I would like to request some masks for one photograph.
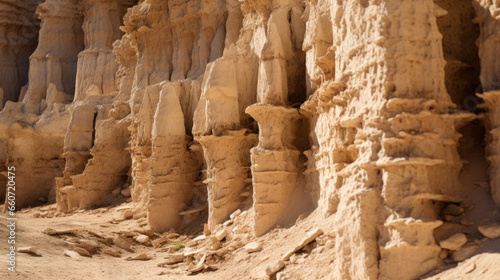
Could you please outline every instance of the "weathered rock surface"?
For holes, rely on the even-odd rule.
[[[16,205],[21,208],[47,202],[57,202],[57,211],[68,213],[129,200],[132,205],[119,214],[121,219],[135,219],[152,233],[116,235],[110,244],[133,253],[132,245],[162,247],[174,234],[155,239],[153,234],[179,230],[202,230],[206,237],[190,241],[186,249],[159,266],[178,264],[188,258],[190,274],[216,268],[211,262],[214,255],[220,257],[243,247],[243,232],[259,237],[278,227],[288,227],[304,213],[316,212],[316,223],[311,232],[265,272],[270,277],[293,264],[306,261],[293,256],[303,249],[311,258],[332,255],[328,279],[416,279],[440,265],[450,249],[453,261],[462,261],[475,253],[478,247],[467,243],[465,234],[454,235],[436,245],[434,232],[437,228],[470,210],[457,204],[466,198],[470,174],[484,167],[474,161],[474,170],[467,168],[460,145],[474,137],[482,144],[482,137],[461,129],[481,113],[462,104],[479,93],[484,100],[487,153],[489,165],[490,195],[500,207],[500,120],[498,107],[500,95],[499,9],[497,1],[475,0],[455,4],[446,0],[342,0],[216,0],[139,0],[18,1],[0,0],[0,184],[6,185],[6,166],[16,166]],[[87,241],[74,242],[74,250],[65,252],[69,257],[90,256],[97,250],[119,257],[122,252]],[[251,222],[230,231],[225,228],[245,215],[242,209],[252,213]],[[478,227],[487,238],[498,238],[497,228]],[[261,253],[261,243],[249,243],[242,251]],[[128,260],[145,260],[152,256],[142,252]],[[211,252],[193,248],[206,241]],[[323,219],[330,219],[329,229],[321,225]],[[333,240],[322,240],[323,229]],[[477,49],[470,44],[473,38],[477,37]],[[66,233],[47,231],[54,235]]]
[[[439,242],[440,247],[446,249],[456,251],[460,249],[463,245],[467,243],[467,237],[462,233],[458,233],[453,235],[446,239]]]
[[[483,225],[478,227],[478,230],[486,237],[491,239],[495,239],[500,238],[500,224],[491,224],[489,225]]]

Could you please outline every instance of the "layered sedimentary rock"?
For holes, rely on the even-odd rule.
[[[179,225],[182,218],[180,213],[189,206],[195,195],[194,183],[198,180],[202,162],[199,154],[188,150],[189,141],[184,124],[184,116],[179,98],[182,93],[182,86],[180,82],[173,82],[165,85],[161,90],[158,105],[155,113],[152,131],[152,156],[148,160],[150,164],[150,173],[151,179],[148,185],[149,193],[149,199],[147,207],[150,226],[157,231],[166,231]]]
[[[16,1],[11,0],[0,2],[0,11],[1,15],[0,28],[0,37],[1,35],[0,50],[0,108],[2,108],[7,101],[18,101],[22,86],[26,85],[28,81],[29,57],[36,48],[38,36],[39,23],[35,16],[35,11],[38,1]]]
[[[319,0],[228,0],[212,1],[152,0],[134,1],[100,0],[64,1],[46,0],[37,7],[42,21],[38,47],[31,57],[28,84],[24,91],[19,88],[26,81],[18,78],[8,94],[15,100],[21,94],[21,103],[8,102],[0,115],[0,159],[3,165],[15,165],[19,175],[18,206],[23,207],[55,195],[59,210],[68,212],[126,199],[117,191],[130,187],[133,210],[141,217],[146,213],[149,226],[158,232],[196,227],[205,222],[210,230],[227,221],[235,210],[251,207],[254,235],[261,236],[278,225],[287,225],[308,208],[317,210],[318,223],[328,216],[333,223],[327,232],[335,238],[330,279],[416,279],[441,263],[439,246],[434,242],[434,230],[443,224],[438,214],[443,204],[460,202],[466,194],[459,180],[463,162],[457,151],[460,135],[457,130],[476,115],[460,111],[456,104],[469,97],[478,74],[472,70],[476,49],[450,50],[450,46],[462,40],[451,36],[447,12],[466,22],[472,7],[461,10],[446,1],[420,0],[339,1]],[[474,1],[481,34],[478,41],[483,97],[488,108],[490,175],[493,198],[500,204],[497,168],[498,106],[498,5],[487,1]],[[31,11],[27,6],[1,0],[22,15]],[[11,20],[1,25],[6,30],[16,30],[20,23]],[[27,57],[7,52],[10,62]],[[6,51],[20,46],[8,43]]]
[[[118,100],[114,105],[120,84],[117,79],[119,67],[116,57],[113,51],[113,45],[124,33],[119,29],[127,7],[133,5],[134,1],[110,1],[87,0],[78,2],[78,6],[83,18],[83,26],[85,49],[78,54],[74,103],[71,109],[72,113],[64,143],[64,156],[66,163],[63,177],[57,179],[57,198],[59,210],[64,211],[90,207],[98,205],[116,188],[122,186],[127,182],[130,165],[130,154],[125,150],[129,141],[129,133],[127,129],[130,124],[130,120],[124,118],[130,111],[129,107]]]
[[[254,233],[259,236],[265,233],[275,226],[283,215],[286,208],[296,187],[299,175],[301,170],[299,158],[300,152],[293,144],[294,136],[296,132],[297,122],[301,117],[297,109],[277,106],[259,104],[250,106],[246,112],[253,116],[259,124],[259,145],[252,149],[252,170],[254,193]]]
[[[29,57],[36,47],[38,36],[39,22],[35,16],[35,12],[37,1],[1,1],[0,4],[0,101],[0,111],[7,101],[18,101],[22,86],[26,85],[28,79]],[[6,153],[2,147],[2,151],[0,157],[0,172],[6,171],[5,167]],[[7,182],[6,177],[0,174],[0,185],[5,186]],[[4,200],[4,187],[0,192],[0,199]]]
[[[493,198],[497,206],[500,206],[500,118],[498,109],[500,98],[500,55],[498,51],[500,47],[500,4],[496,1],[474,0],[473,3],[477,15],[476,22],[480,27],[480,35],[477,41],[481,66],[481,73],[480,77],[483,93],[481,96],[484,100],[487,108],[486,126],[489,130],[487,152],[490,165],[490,186]]]
[[[29,83],[25,95],[21,97],[25,102],[40,102],[44,99],[48,98],[48,89],[52,83],[56,90],[71,96],[74,95],[75,86],[77,57],[79,53],[83,48],[82,17],[79,12],[77,4],[73,1],[66,0],[62,1],[48,0],[39,5],[36,12],[42,20],[40,31],[39,43],[34,53],[30,56]],[[71,97],[61,101],[71,101]]]
[[[135,51],[137,62],[130,100],[132,126],[129,128],[131,132],[132,178],[132,198],[148,210],[148,220],[154,229],[161,231],[184,225],[191,218],[183,219],[179,213],[203,206],[193,203],[206,196],[206,190],[201,189],[204,185],[200,184],[203,161],[198,144],[192,143],[192,133],[194,114],[200,98],[205,71],[208,63],[221,56],[224,46],[226,22],[227,7],[231,1],[168,1],[146,1],[130,9],[125,18],[125,29],[127,33],[122,41],[128,37]],[[164,132],[163,123],[181,121],[176,132]],[[179,107],[170,107],[167,100],[179,102]],[[143,13],[143,9],[148,9],[148,14]],[[169,213],[166,219],[165,212]]]
[[[121,26],[123,17],[127,8],[133,4],[133,1],[113,1],[91,0],[84,0],[79,2],[80,9],[84,18],[83,25],[83,31],[85,35],[85,49],[78,54],[78,61],[76,78],[75,101],[84,100],[87,96],[94,95],[100,95],[118,91],[116,80],[115,78],[118,67],[115,56],[113,53],[113,43],[122,37],[123,33],[119,28]]]
[[[81,17],[78,12],[77,6],[71,1],[46,1],[38,6],[36,11],[41,21],[38,46],[30,57],[29,76],[29,82],[26,89],[21,90],[19,98],[23,102],[17,103],[7,103],[1,114],[2,132],[2,143],[6,152],[6,163],[15,166],[18,171],[16,185],[18,186],[16,203],[17,207],[24,207],[37,202],[43,202],[54,199],[54,177],[59,177],[64,167],[64,160],[61,156],[64,138],[69,120],[68,105],[63,104],[70,102],[74,91],[74,85],[76,69],[76,59],[83,46],[83,39],[81,35]]]
[[[437,30],[434,1],[384,1],[376,6],[354,0],[332,6],[333,42],[331,49],[336,55],[331,67],[324,67],[324,76],[332,72],[327,70],[333,68],[335,79],[323,83],[304,106],[304,110],[311,112],[315,132],[313,142],[318,144],[314,163],[318,170],[321,193],[319,205],[326,213],[338,215],[337,230],[336,277],[376,278],[379,273],[382,279],[413,279],[439,264],[438,254],[440,249],[433,241],[433,230],[442,223],[437,218],[437,210],[433,201],[457,201],[461,199],[456,190],[461,165],[457,150],[458,133],[455,128],[471,115],[455,111],[444,85],[444,60],[441,43],[441,35]],[[351,17],[351,13],[372,18],[369,30],[359,24],[359,18]],[[343,267],[347,264],[363,265],[364,269],[353,266]]]
[[[254,118],[259,126],[259,145],[252,149],[252,172],[254,192],[254,232],[258,237],[275,226],[283,215],[296,186],[301,169],[299,159],[300,152],[293,144],[297,134],[297,122],[301,117],[297,109],[288,107],[293,103],[302,101],[305,94],[303,84],[297,84],[296,75],[303,75],[304,68],[300,66],[304,59],[305,55],[301,48],[305,24],[300,20],[298,15],[302,14],[303,8],[299,1],[292,1],[284,2],[274,1],[268,6],[256,3],[254,7],[256,15],[262,19],[266,26],[264,35],[265,40],[255,51],[259,57],[259,65],[257,85],[257,103],[247,108],[246,112]]]

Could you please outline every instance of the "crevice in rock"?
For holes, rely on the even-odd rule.
[[[95,113],[94,114],[92,126],[92,136],[90,148],[91,150],[93,146],[94,148],[95,142],[96,126],[97,116],[97,112]]]
[[[17,102],[21,94],[21,88],[28,83],[29,63],[29,57],[35,50],[38,43],[38,35],[40,22],[35,15],[37,0],[19,1],[0,1],[0,35],[2,38],[0,41],[0,111],[7,101]]]
[[[479,115],[483,113],[481,106],[482,101],[476,95],[481,88],[479,79],[480,71],[480,62],[476,41],[480,35],[479,26],[474,23],[475,13],[472,1],[466,0],[453,1],[447,0],[441,0],[436,2],[437,25],[443,37],[443,53],[446,61],[445,72],[445,82],[447,91],[458,110],[464,110]],[[485,132],[484,124],[476,119],[458,130],[461,136],[458,147],[460,156],[465,162],[460,175],[460,187],[462,193],[470,193],[475,187],[475,182],[487,181],[487,165],[484,141]]]

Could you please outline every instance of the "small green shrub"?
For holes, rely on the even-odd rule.
[[[181,242],[175,242],[175,251],[177,251],[185,247]]]

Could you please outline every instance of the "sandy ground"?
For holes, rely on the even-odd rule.
[[[262,252],[248,253],[241,247],[229,252],[223,256],[216,265],[216,270],[206,270],[197,274],[190,274],[188,266],[184,263],[165,267],[156,266],[173,252],[164,252],[176,240],[186,238],[182,243],[187,244],[196,236],[181,236],[159,248],[136,243],[132,246],[135,252],[131,253],[122,250],[122,257],[115,257],[97,252],[90,257],[81,257],[74,259],[64,255],[64,251],[72,247],[65,240],[75,236],[80,238],[97,239],[91,232],[106,238],[121,234],[144,230],[137,220],[121,220],[122,212],[129,206],[125,204],[112,208],[104,208],[76,213],[71,215],[49,218],[39,218],[37,213],[55,213],[55,205],[34,208],[17,213],[16,245],[20,247],[35,246],[41,257],[17,252],[16,273],[7,272],[8,264],[3,260],[0,272],[0,279],[255,279],[263,277],[267,267],[278,262],[282,255],[301,242],[311,230],[319,229],[314,222],[317,218],[315,213],[297,221],[291,228],[276,229],[262,237],[244,241],[258,241],[263,247]],[[329,218],[323,220],[321,227],[325,233],[303,249],[297,252],[291,261],[285,262],[285,267],[278,272],[278,279],[327,279],[334,260],[330,251],[331,243],[334,239],[328,235]],[[430,278],[435,279],[496,279],[500,273],[500,239],[482,241],[478,254],[458,265],[454,264],[441,268],[442,272]],[[1,254],[5,260],[8,250],[7,238],[9,233],[6,225],[7,213],[0,213],[0,242]],[[126,261],[126,257],[146,252],[153,259],[145,261]],[[76,234],[48,235],[42,232],[48,228],[58,230],[73,230]],[[227,229],[234,233],[234,228],[246,223],[243,218],[240,223],[228,224]],[[184,248],[175,253],[184,252],[190,248]],[[233,244],[227,240],[222,247],[227,248],[225,243]]]

